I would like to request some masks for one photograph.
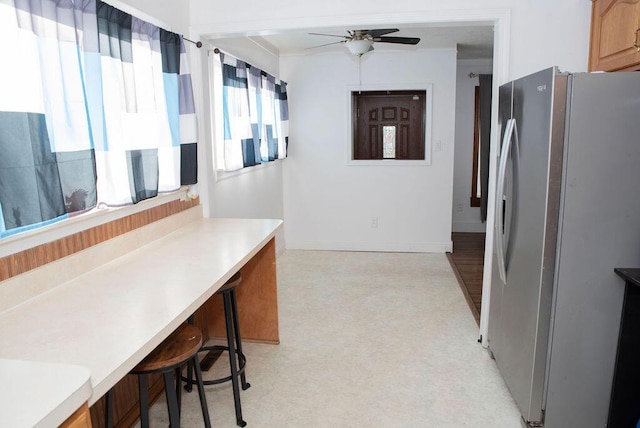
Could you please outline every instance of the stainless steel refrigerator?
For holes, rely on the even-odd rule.
[[[613,272],[615,267],[640,267],[640,73],[561,73],[554,67],[502,85],[499,92],[499,124],[502,136],[498,171],[495,233],[488,329],[488,346],[506,383],[521,411],[524,424],[551,428],[606,427],[624,289],[623,281]]]

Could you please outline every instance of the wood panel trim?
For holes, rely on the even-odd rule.
[[[115,220],[85,230],[51,242],[46,243],[0,258],[0,282],[91,247],[131,231],[199,205],[201,201],[197,198],[184,201],[176,200]]]

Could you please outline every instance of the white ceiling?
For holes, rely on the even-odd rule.
[[[391,25],[370,27],[366,29],[379,28],[399,28],[400,31],[388,35],[388,36],[411,37],[417,37],[421,39],[418,45],[413,46],[409,45],[382,43],[374,43],[375,50],[404,50],[408,51],[433,48],[451,48],[457,46],[459,59],[491,59],[493,52],[493,27],[477,25],[471,26],[454,25],[442,26],[432,26]],[[347,35],[347,28],[332,27],[328,28],[305,29],[304,31],[293,31],[257,36],[247,36],[254,42],[269,50],[282,55],[293,54],[311,54],[344,50],[346,53],[346,47],[341,43],[324,46],[319,45],[342,41],[342,38],[317,35],[310,35],[311,32],[338,35]]]

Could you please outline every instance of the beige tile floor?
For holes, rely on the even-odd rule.
[[[252,388],[242,393],[243,414],[248,427],[263,428],[301,427],[429,427],[519,428],[519,412],[488,353],[477,342],[478,330],[445,256],[440,254],[376,253],[311,251],[286,251],[277,261],[281,345],[243,344],[248,360],[247,375]],[[236,427],[230,384],[205,387],[213,427]],[[196,390],[183,398],[182,425],[188,427],[203,426]],[[164,400],[158,400],[151,410],[152,426],[169,426]],[[224,369],[222,358],[208,376]]]

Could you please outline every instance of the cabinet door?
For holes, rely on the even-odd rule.
[[[640,0],[594,0],[592,6],[592,14],[590,52],[589,71],[635,70],[640,69],[640,53],[634,44],[640,45]]]
[[[86,402],[82,407],[72,414],[59,428],[92,428],[90,414],[88,406]]]

